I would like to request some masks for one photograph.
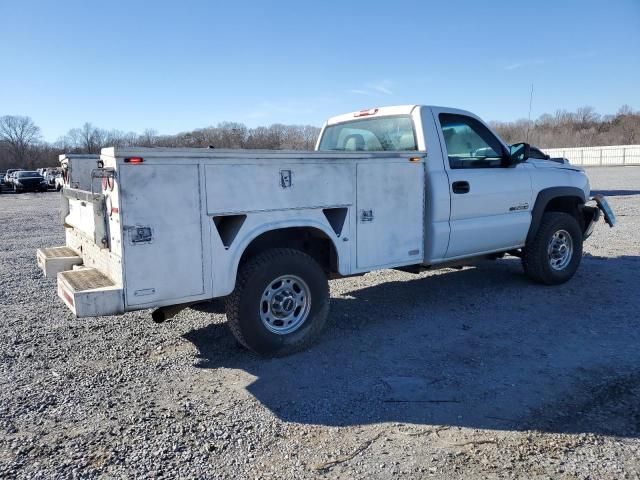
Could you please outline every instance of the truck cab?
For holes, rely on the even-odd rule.
[[[435,265],[460,259],[519,249],[525,244],[530,232],[535,230],[550,198],[554,199],[554,207],[575,215],[585,233],[591,224],[595,210],[580,208],[587,203],[590,191],[588,179],[583,170],[565,163],[530,158],[526,144],[508,145],[477,116],[467,111],[444,107],[410,105],[370,109],[330,118],[324,126],[315,149],[323,151],[364,151],[395,150],[426,152],[424,200],[425,234],[424,265]],[[419,208],[414,204],[406,208]]]

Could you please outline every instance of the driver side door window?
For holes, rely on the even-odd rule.
[[[454,169],[475,168],[493,168],[503,166],[504,149],[498,139],[480,122],[473,118],[462,115],[442,113],[439,117],[450,168]]]

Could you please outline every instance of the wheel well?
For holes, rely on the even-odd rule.
[[[527,238],[527,242],[531,242],[538,229],[544,213],[549,212],[561,212],[566,213],[574,217],[578,221],[583,232],[589,222],[586,213],[586,209],[582,208],[585,202],[584,191],[574,187],[553,187],[539,192],[536,202],[532,211],[532,219]]]
[[[263,233],[251,241],[241,256],[240,264],[241,264],[263,251],[272,248],[291,248],[299,250],[309,255],[317,261],[328,274],[338,272],[338,256],[333,242],[326,233],[317,228],[311,227],[291,227],[268,231]]]
[[[557,197],[553,198],[549,201],[545,207],[544,212],[562,212],[567,213],[578,218],[579,216],[579,205],[583,203],[582,200],[577,197],[567,196],[562,197]]]
[[[561,212],[566,213],[574,217],[578,222],[583,233],[585,230],[588,223],[585,212],[581,208],[584,204],[581,198],[570,196],[566,196],[564,197],[556,197],[550,200],[546,206],[544,212]]]

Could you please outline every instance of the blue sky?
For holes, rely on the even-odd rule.
[[[175,133],[228,120],[254,126],[275,123],[320,124],[327,116],[379,105],[418,103],[453,106],[473,111],[488,120],[511,120],[527,116],[530,84],[534,84],[533,118],[542,113],[591,105],[601,113],[613,113],[624,103],[640,110],[640,0],[432,1],[242,1],[64,1],[0,0],[0,114],[30,115],[41,128],[45,139],[52,140],[87,121],[104,128],[138,132],[151,127],[162,133]]]

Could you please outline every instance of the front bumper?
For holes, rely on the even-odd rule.
[[[47,186],[39,183],[18,183],[20,184],[15,184],[16,190],[23,192],[28,192],[43,191],[47,189]]]
[[[616,218],[614,213],[605,197],[602,195],[597,195],[591,198],[592,205],[585,205],[582,207],[582,211],[585,221],[586,227],[584,233],[584,239],[586,239],[592,234],[596,224],[602,214],[606,223],[611,227],[615,226],[616,222]]]

